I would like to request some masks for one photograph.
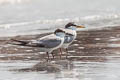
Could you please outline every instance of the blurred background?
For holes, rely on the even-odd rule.
[[[49,32],[54,30],[52,29],[55,29],[59,27],[64,27],[64,25],[68,22],[73,21],[79,24],[83,24],[87,27],[86,29],[100,28],[101,27],[110,26],[119,25],[120,19],[120,8],[119,10],[120,4],[119,6],[120,2],[119,0],[78,0],[0,0],[0,36],[13,36],[18,35],[35,34],[39,34]]]

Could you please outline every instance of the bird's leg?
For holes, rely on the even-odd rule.
[[[60,48],[60,60],[61,58],[62,52],[62,48]]]
[[[48,59],[47,60],[48,62],[49,58],[49,53],[47,52]]]
[[[62,48],[60,48],[60,52],[62,56]]]
[[[68,48],[65,49],[67,54],[66,55],[66,60],[68,57]]]
[[[52,51],[51,55],[52,54],[53,59],[54,59],[54,55]]]

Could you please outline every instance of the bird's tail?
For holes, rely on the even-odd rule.
[[[14,45],[19,45],[26,46],[29,42],[28,41],[24,41],[13,39],[11,39],[12,41],[17,42],[19,43],[11,43]]]

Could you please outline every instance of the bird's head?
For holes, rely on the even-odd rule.
[[[66,33],[65,32],[64,30],[60,29],[56,29],[54,33],[56,36],[64,37]]]
[[[81,25],[82,26],[77,25],[73,22],[69,22],[69,23],[65,25],[66,30],[67,29],[76,30],[78,28],[85,28],[85,27]]]

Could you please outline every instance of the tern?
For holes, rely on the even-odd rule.
[[[86,27],[77,25],[73,22],[68,22],[70,23],[66,24],[64,29],[62,30],[64,30],[66,34],[64,38],[64,42],[61,48],[60,49],[61,55],[62,53],[62,48],[66,50],[67,55],[68,55],[68,48],[71,43],[76,39],[77,33],[76,32],[77,28],[84,28]],[[67,58],[67,56],[65,57]]]
[[[20,43],[18,44],[14,44],[17,45],[25,46],[32,47],[38,47],[41,53],[42,52],[46,52],[48,57],[48,61],[49,59],[49,54],[51,53],[54,59],[53,50],[55,50],[59,48],[63,45],[64,41],[65,31],[64,31],[60,29],[56,29],[54,33],[43,37],[36,40],[26,41],[19,40],[13,39],[10,40]]]

